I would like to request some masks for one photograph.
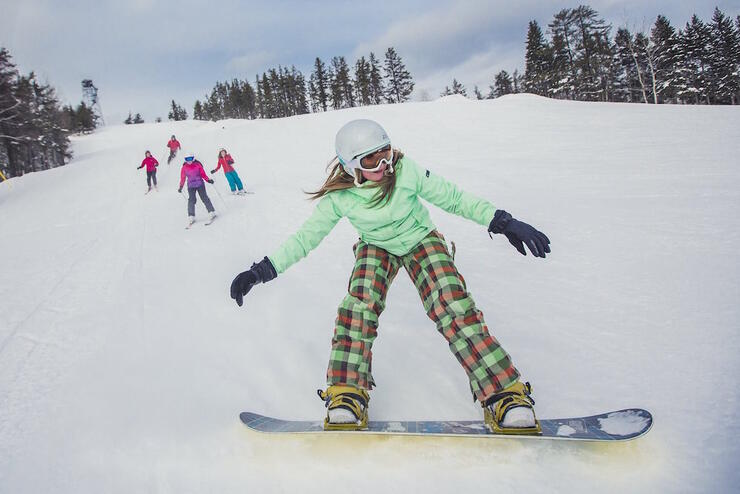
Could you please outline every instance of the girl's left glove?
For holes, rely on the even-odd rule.
[[[496,210],[494,217],[489,225],[488,231],[495,234],[500,233],[504,234],[512,245],[523,255],[527,255],[523,245],[525,243],[533,255],[537,257],[545,258],[547,253],[551,252],[549,245],[550,241],[545,234],[537,230],[528,224],[515,219],[507,212],[503,210]]]
[[[230,295],[240,307],[243,305],[243,297],[251,290],[253,286],[259,283],[264,283],[273,279],[277,276],[277,272],[267,256],[262,261],[253,264],[249,270],[243,272],[236,276],[232,282],[230,289]]]

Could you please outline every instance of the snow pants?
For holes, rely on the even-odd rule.
[[[233,193],[236,190],[243,191],[243,186],[241,181],[236,171],[234,170],[225,173],[230,188]]]
[[[513,365],[509,356],[494,337],[490,335],[482,314],[467,291],[464,280],[458,272],[448,251],[444,236],[433,230],[408,255],[396,256],[379,247],[360,241],[354,246],[356,261],[349,283],[348,292],[338,309],[327,374],[327,384],[346,384],[369,390],[375,385],[371,372],[372,346],[377,334],[378,318],[384,309],[387,290],[401,266],[407,271],[419,294],[428,317],[436,323],[437,330],[447,340],[450,349],[467,374],[474,397],[481,402],[518,380],[519,374]]]
[[[152,181],[155,187],[157,186],[156,173],[156,169],[152,171],[147,171],[147,184],[150,189],[152,185]]]
[[[207,194],[205,184],[201,184],[198,188],[188,188],[188,192],[189,196],[188,201],[188,216],[195,216],[196,190],[206,208],[209,213],[215,210]]]

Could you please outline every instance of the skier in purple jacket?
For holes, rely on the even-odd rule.
[[[197,192],[209,213],[211,222],[216,216],[215,210],[207,194],[204,181],[212,184],[215,182],[208,177],[201,163],[195,159],[193,154],[190,153],[186,155],[181,171],[181,179],[178,191],[181,193],[187,178],[188,196],[188,214],[189,226],[195,222],[195,214],[196,192]]]

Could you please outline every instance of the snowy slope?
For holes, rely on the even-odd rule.
[[[737,107],[689,107],[562,102],[520,95],[480,103],[460,98],[349,110],[268,121],[183,122],[110,127],[74,141],[75,159],[70,165],[0,183],[0,492],[327,492],[489,491],[646,492],[728,491],[740,480],[737,420],[740,337],[740,266],[735,255],[740,238],[740,113]],[[490,327],[534,388],[539,417],[580,415],[633,406],[651,409],[656,425],[646,437],[626,444],[598,445],[520,441],[405,438],[299,438],[251,434],[237,420],[244,408],[291,419],[322,418],[324,409],[314,390],[322,387],[336,307],[346,289],[356,234],[343,220],[314,253],[269,284],[254,288],[240,310],[227,296],[232,276],[273,251],[312,211],[302,191],[320,186],[338,127],[357,116],[378,119],[409,157],[547,233],[554,253],[545,260],[519,256],[501,236],[491,240],[480,226],[430,207],[440,231],[457,245],[457,263]],[[475,419],[481,411],[471,400],[465,376],[428,319],[408,278],[401,272],[390,291],[375,350],[372,419]],[[176,192],[180,166],[166,164],[165,144],[172,132],[211,169],[220,146],[228,148],[251,195],[232,198],[222,173],[208,192],[221,216],[213,226],[184,230],[187,204]],[[161,161],[159,192],[146,195],[144,171],[135,169],[147,148]]]

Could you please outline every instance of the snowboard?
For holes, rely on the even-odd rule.
[[[369,421],[367,430],[353,431],[323,431],[323,421],[301,421],[283,420],[246,411],[240,414],[240,420],[251,430],[266,433],[333,434],[367,434],[421,436],[434,436],[512,438],[584,441],[623,441],[637,438],[645,434],[650,430],[653,420],[651,413],[644,409],[630,408],[591,416],[550,419],[540,419],[542,433],[537,435],[505,434],[493,434],[482,420],[464,421]]]

